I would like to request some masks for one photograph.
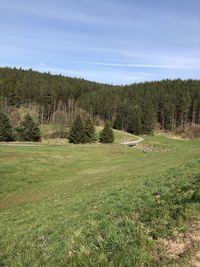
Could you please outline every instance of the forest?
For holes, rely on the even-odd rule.
[[[157,128],[172,131],[178,128],[183,128],[200,124],[200,80],[166,80],[131,84],[124,86],[116,86],[108,84],[102,84],[81,79],[75,78],[65,77],[61,75],[53,75],[49,73],[40,73],[31,69],[27,70],[5,67],[7,68],[0,68],[0,110],[8,114],[13,124],[19,124],[21,113],[29,110],[34,119],[42,124],[57,123],[64,123],[70,126],[78,114],[82,116],[88,115],[94,120],[96,124],[100,124],[106,121],[110,121],[115,129],[122,129],[135,134],[148,134],[153,132]]]

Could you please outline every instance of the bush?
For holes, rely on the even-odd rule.
[[[192,139],[199,139],[200,137],[200,126],[195,125],[197,126],[193,126],[191,127],[186,129],[184,134],[187,138]]]
[[[114,135],[113,130],[110,123],[108,122],[107,121],[103,129],[100,133],[100,142],[103,143],[113,143],[114,141]]]
[[[0,113],[0,141],[4,141],[6,142],[10,141],[14,141],[13,129],[11,124],[10,123],[9,117],[5,114],[4,113]]]
[[[185,128],[186,129],[182,128],[176,128],[175,130],[175,134],[180,135],[181,135],[182,138],[195,139],[200,139],[200,126],[196,125],[193,125],[193,126]]]
[[[41,136],[39,127],[37,123],[35,123],[30,115],[26,115],[24,119],[20,124],[20,126],[16,128],[17,135],[19,140],[22,141],[32,141],[36,142],[41,140]]]
[[[67,139],[68,137],[68,133],[63,131],[63,132],[58,131],[54,131],[50,134],[45,136],[47,137],[45,138],[52,138],[52,139],[56,138]]]

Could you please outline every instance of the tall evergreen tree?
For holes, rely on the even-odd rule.
[[[4,141],[9,142],[7,141],[12,141],[14,140],[13,131],[12,127],[10,123],[9,118],[6,114],[1,112],[0,115],[0,141]]]
[[[187,122],[187,118],[189,114],[189,106],[190,100],[188,92],[182,90],[178,96],[177,101],[177,109],[176,114],[177,112],[177,118],[176,123],[177,121],[177,127],[181,127],[185,128],[186,122]]]
[[[19,140],[24,141],[30,141],[37,142],[41,140],[41,136],[40,131],[38,124],[34,122],[34,121],[30,115],[26,115],[24,118],[24,119],[20,124],[20,126],[16,128],[16,132],[17,130]]]
[[[91,118],[87,118],[85,122],[85,142],[88,143],[93,143],[95,140],[95,128],[93,120]]]
[[[68,139],[70,144],[71,143],[77,144],[84,143],[86,142],[85,135],[85,128],[81,118],[80,115],[78,115],[75,120],[71,128],[70,129]]]
[[[134,134],[140,134],[142,133],[142,129],[141,116],[139,112],[133,111],[134,112],[127,117],[127,132]]]
[[[121,113],[119,112],[118,112],[114,121],[113,126],[114,129],[122,130],[124,125],[123,117]]]
[[[152,134],[155,128],[156,121],[156,117],[153,105],[150,99],[148,98],[142,100],[142,117],[141,115],[142,132],[144,134]]]
[[[114,141],[114,133],[110,123],[108,122],[106,122],[104,127],[102,131],[100,133],[100,142],[103,143],[113,143]]]

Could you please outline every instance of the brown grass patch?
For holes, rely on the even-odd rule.
[[[160,238],[156,241],[156,245],[154,253],[154,257],[155,257],[157,261],[163,261],[166,263],[166,267],[168,262],[174,261],[178,261],[188,254],[191,254],[191,258],[188,266],[200,267],[200,254],[198,249],[200,244],[200,220],[197,220],[191,224],[188,231],[184,233],[180,233],[176,235],[171,239]]]

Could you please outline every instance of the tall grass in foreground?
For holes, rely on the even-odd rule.
[[[180,141],[159,136],[155,137],[146,137],[143,146],[147,146],[146,152],[118,145],[65,145],[61,146],[53,145],[44,145],[36,147],[16,147],[0,146],[1,200],[0,238],[1,242],[0,257],[1,266],[139,266],[163,266],[167,264],[164,259],[156,259],[153,253],[156,239],[161,237],[169,238],[175,233],[182,231],[187,231],[187,221],[196,219],[200,214],[199,188],[200,174],[200,143],[196,141]],[[177,266],[183,266],[183,263],[177,262]]]

